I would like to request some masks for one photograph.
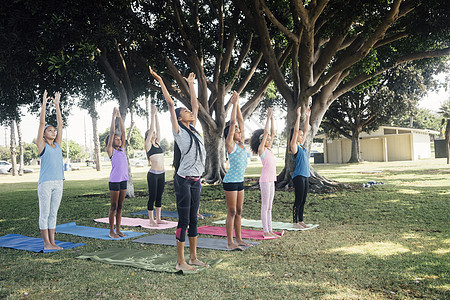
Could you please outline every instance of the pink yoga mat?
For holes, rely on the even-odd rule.
[[[161,224],[160,223],[158,227],[153,227],[149,225],[149,219],[135,218],[122,217],[122,220],[121,225],[124,226],[141,227],[149,229],[155,229],[160,230],[165,229],[172,228],[176,227],[178,223],[170,221],[166,221],[165,220],[166,224]],[[107,218],[100,218],[98,219],[94,219],[95,222],[105,223],[109,223],[109,219]]]
[[[274,239],[277,237],[265,237],[263,231],[252,230],[248,229],[241,229],[241,235],[243,239],[248,239],[265,240]],[[201,234],[206,234],[218,236],[227,236],[225,227],[207,226],[197,227],[197,232]],[[284,230],[280,232],[273,232],[281,236],[285,235],[284,234]],[[235,236],[235,234],[232,235]]]

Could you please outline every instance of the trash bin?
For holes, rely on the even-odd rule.
[[[324,153],[314,153],[314,162],[315,164],[320,163],[324,163]]]

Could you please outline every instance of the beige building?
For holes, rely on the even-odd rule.
[[[436,131],[408,128],[381,126],[378,130],[368,134],[364,132],[360,134],[360,149],[362,159],[366,161],[383,162],[392,161],[415,160],[431,157],[430,138],[430,134],[436,135],[440,133]],[[336,139],[329,139],[324,135],[317,137],[323,138],[324,158],[324,163],[345,163],[349,161],[351,153],[351,140],[344,137]]]

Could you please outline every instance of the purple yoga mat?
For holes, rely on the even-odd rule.
[[[161,224],[160,223],[158,227],[153,227],[149,225],[149,219],[135,218],[122,217],[121,226],[125,226],[140,227],[150,229],[155,229],[159,230],[172,228],[176,227],[178,223],[177,222],[165,221],[166,223],[165,224]],[[98,219],[94,219],[95,222],[105,223],[109,223],[109,219],[107,218],[100,218]]]
[[[265,240],[274,239],[277,237],[265,237],[263,231],[252,230],[248,229],[241,229],[241,237],[244,239],[248,239]],[[227,236],[225,227],[207,226],[197,227],[197,232],[201,234],[205,234],[219,236]],[[280,231],[282,232],[273,232],[278,235],[283,236],[284,235],[284,231]],[[235,234],[232,235],[235,236]]]

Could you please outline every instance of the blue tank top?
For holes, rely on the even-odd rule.
[[[50,145],[46,143],[43,151],[40,155],[41,162],[40,167],[39,179],[38,184],[47,181],[60,180],[64,180],[63,160],[61,148],[58,144],[54,142],[55,148],[51,147]]]
[[[244,175],[248,161],[247,158],[247,154],[244,147],[244,150],[235,142],[235,147],[232,153],[228,155],[229,157],[230,167],[223,180],[224,183],[243,182],[244,180]]]
[[[298,150],[294,157],[296,161],[296,165],[292,178],[299,176],[310,177],[309,162],[309,154],[306,148],[303,147],[303,145],[298,145]]]

